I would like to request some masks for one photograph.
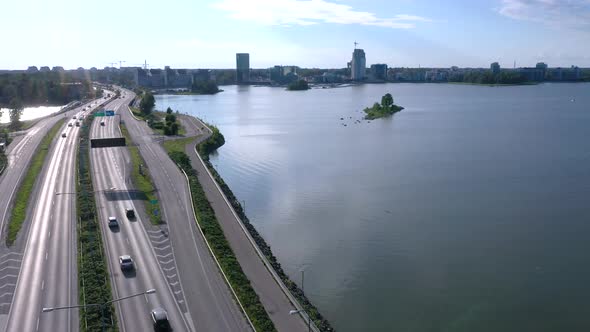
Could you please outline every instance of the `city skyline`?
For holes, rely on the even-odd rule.
[[[29,66],[61,66],[67,69],[98,67],[103,68],[121,60],[123,66],[141,66],[146,58],[150,68],[163,68],[168,65],[177,68],[235,68],[235,53],[251,53],[250,68],[269,68],[277,64],[291,64],[306,68],[344,68],[349,61],[354,40],[367,52],[366,64],[384,63],[391,67],[488,67],[491,62],[498,62],[502,68],[534,66],[538,62],[544,62],[553,67],[590,66],[590,5],[587,1],[581,0],[562,3],[542,0],[490,0],[464,3],[458,7],[440,8],[432,1],[421,2],[405,1],[386,2],[376,1],[294,0],[256,1],[214,0],[201,2],[179,1],[162,8],[141,4],[142,14],[129,15],[140,3],[117,3],[108,0],[97,7],[66,0],[50,4],[34,0],[7,3],[7,11],[27,13],[22,17],[6,17],[3,22],[8,26],[19,26],[21,31],[7,36],[4,43],[9,51],[2,54],[0,69],[24,70]],[[101,19],[88,25],[88,15]],[[159,17],[156,25],[149,17]],[[110,44],[105,49],[100,46],[102,42]]]

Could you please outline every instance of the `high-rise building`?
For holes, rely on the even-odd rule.
[[[351,80],[362,80],[365,78],[366,66],[366,62],[365,53],[363,49],[355,49],[352,56],[351,67]]]
[[[236,53],[236,80],[238,84],[248,83],[250,80],[249,53]]]
[[[495,62],[490,65],[490,68],[493,74],[497,74],[500,73],[500,66],[498,62]]]
[[[377,80],[386,80],[387,78],[387,74],[388,68],[387,64],[372,64],[370,68],[371,78]]]

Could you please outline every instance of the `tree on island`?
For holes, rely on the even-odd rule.
[[[197,81],[192,84],[191,88],[191,92],[199,94],[215,94],[221,91],[215,82],[211,80],[207,81]]]
[[[400,111],[405,108],[394,104],[394,101],[392,96],[389,92],[383,96],[381,100],[381,104],[376,102],[372,107],[368,107],[363,110],[366,114],[365,119],[370,120],[383,117],[389,116],[394,114]]]
[[[288,84],[287,90],[294,91],[303,90],[307,90],[309,89],[309,85],[308,84],[305,80],[301,79]]]

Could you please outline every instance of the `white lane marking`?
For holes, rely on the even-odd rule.
[[[38,316],[37,319],[36,327],[36,331],[38,331],[39,327],[39,322],[40,316]]]
[[[44,280],[42,281],[41,290],[45,289],[44,288]]]
[[[8,259],[6,260],[2,263],[12,261],[18,262],[21,262],[22,259]]]
[[[48,236],[50,239],[51,235],[51,231],[48,232]]]
[[[18,271],[19,267],[10,266],[6,266],[8,267],[1,268],[0,271],[1,272],[7,269],[17,269]]]
[[[0,277],[0,279],[4,279],[5,278],[10,277],[14,278],[19,276],[15,275],[8,274],[2,277]]]
[[[128,236],[126,239],[126,241],[130,246],[130,242]]]
[[[46,252],[45,259],[46,261],[48,258],[48,252]]]
[[[1,286],[0,285],[0,289],[1,289],[8,286],[16,286],[16,284],[8,283],[6,284],[5,284]]]
[[[5,254],[1,256],[0,255],[0,260],[7,256],[12,255],[18,255],[22,256],[22,254],[17,252],[10,252],[6,254]]]

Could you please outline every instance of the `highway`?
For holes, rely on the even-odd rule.
[[[163,255],[153,249],[148,231],[153,232],[159,228],[150,225],[142,206],[141,197],[137,198],[131,187],[129,178],[130,166],[130,156],[126,148],[116,147],[91,149],[91,168],[96,195],[98,213],[107,257],[114,299],[143,292],[149,289],[155,289],[156,293],[137,297],[117,302],[116,308],[120,330],[132,332],[153,330],[150,314],[151,309],[162,307],[167,311],[170,323],[174,331],[195,331],[190,314],[182,312],[176,297],[183,298],[182,289],[172,289],[165,275],[175,274],[174,269],[168,268],[164,269],[159,263],[158,258],[162,257],[168,261],[173,260],[172,255]],[[119,116],[112,117],[97,117],[92,123],[90,138],[101,138],[120,137]],[[135,271],[121,272],[118,259],[122,255],[130,255],[135,263]],[[104,108],[117,110],[124,109],[133,97],[129,93],[127,98],[114,100]],[[107,221],[112,216],[117,218],[120,227],[108,228]],[[133,208],[136,213],[136,218],[130,221],[125,214],[125,208]]]
[[[194,320],[194,325],[197,331],[247,331],[251,330],[241,310],[235,301],[231,293],[211,255],[196,225],[191,205],[186,179],[179,169],[169,158],[166,152],[158,142],[159,140],[145,122],[135,120],[124,106],[118,109],[127,127],[132,138],[138,145],[141,154],[152,175],[155,186],[158,191],[162,217],[165,223],[162,227],[163,233],[167,235],[178,272],[179,283],[183,288],[186,304],[185,308]],[[131,96],[132,92],[126,91],[126,94]]]
[[[22,240],[26,239],[20,271],[7,319],[6,331],[78,331],[79,327],[77,310],[52,312],[45,314],[41,312],[42,308],[60,305],[74,305],[78,303],[76,239],[75,172],[75,161],[79,132],[79,128],[74,125],[73,114],[82,115],[89,111],[78,108],[65,114],[72,126],[65,124],[51,147],[35,190],[34,204],[30,214],[28,233],[25,227],[21,232]],[[28,149],[34,150],[32,143],[26,144],[26,137],[15,146],[13,151],[20,151],[13,160],[26,159]],[[55,117],[42,121],[56,121]],[[5,226],[7,219],[3,219],[2,225]],[[61,137],[62,132],[67,136]]]

